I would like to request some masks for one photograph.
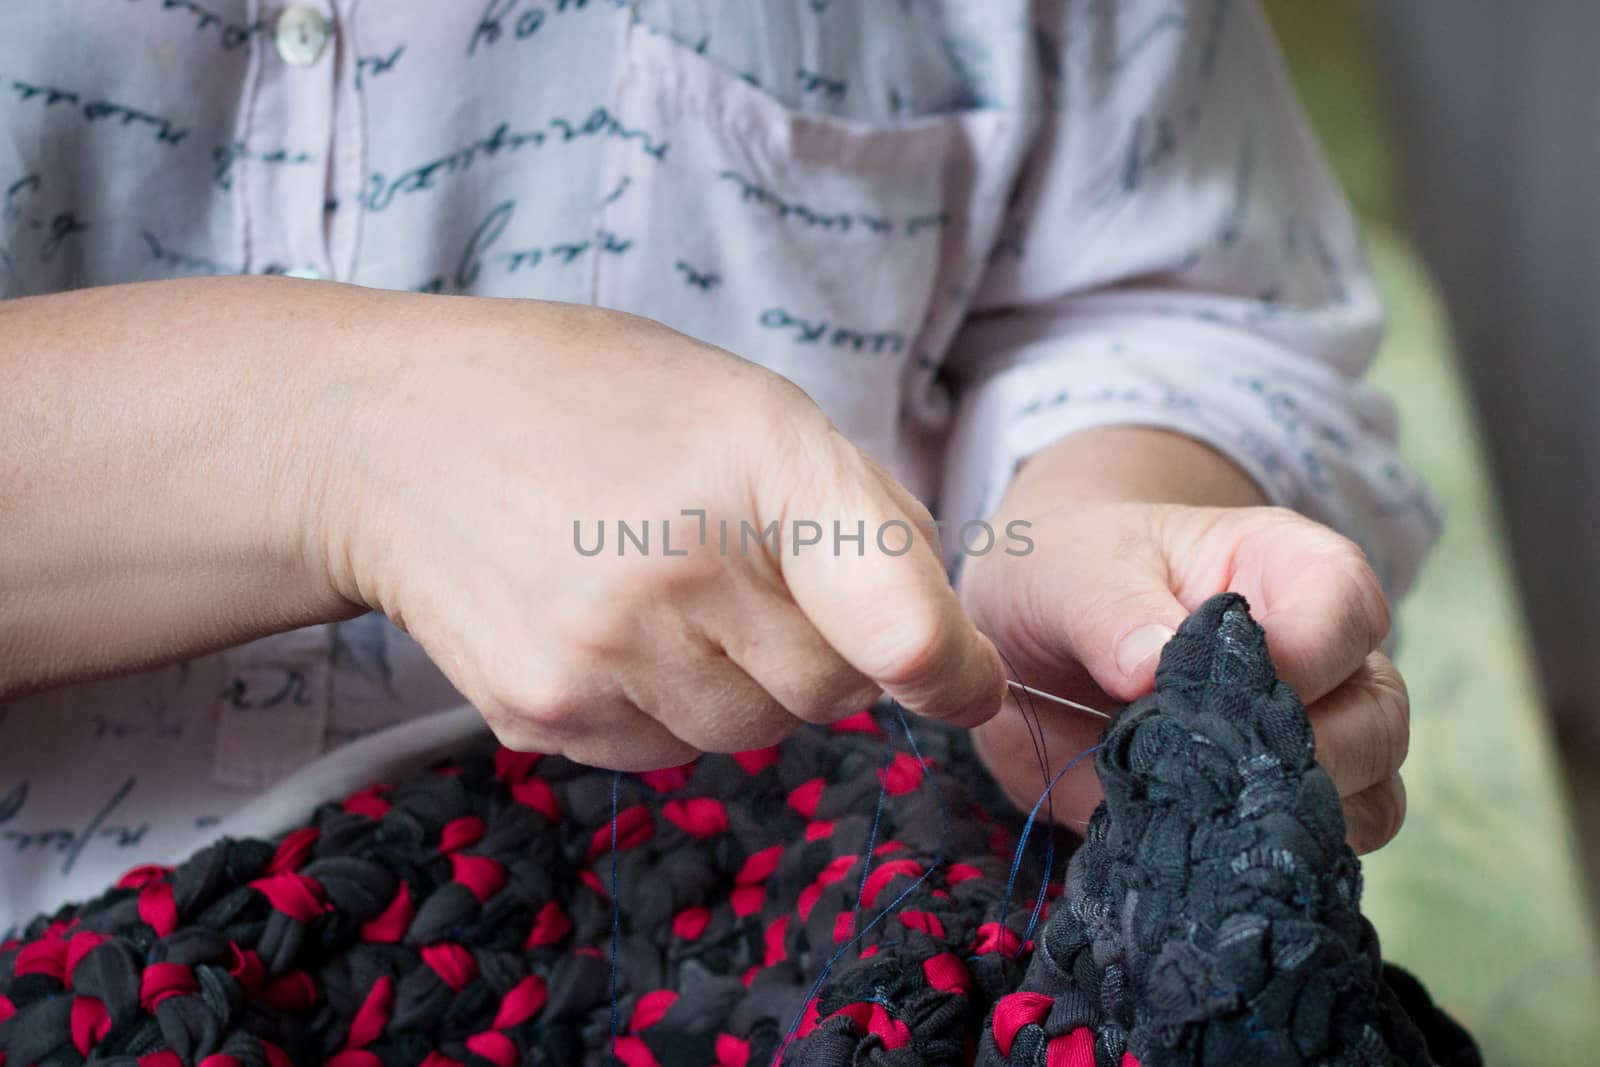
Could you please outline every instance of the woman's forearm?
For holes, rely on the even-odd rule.
[[[1031,509],[1052,500],[1051,508],[1106,501],[1133,501],[1208,506],[1259,506],[1268,502],[1260,488],[1237,464],[1198,440],[1171,431],[1142,427],[1104,427],[1073,434],[1040,451],[1019,469],[1007,495],[1010,504],[1026,499]]]
[[[328,583],[311,530],[317,522],[319,467],[330,453],[326,364],[331,336],[354,327],[352,289],[273,278],[229,278],[127,285],[0,302],[0,627],[0,698],[63,682],[168,661],[290,627],[359,613]]]

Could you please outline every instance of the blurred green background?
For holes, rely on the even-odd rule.
[[[1410,685],[1413,711],[1412,750],[1404,773],[1410,801],[1407,825],[1394,843],[1366,861],[1366,911],[1379,930],[1386,956],[1419,974],[1441,1002],[1474,1032],[1489,1064],[1587,1067],[1600,1062],[1600,978],[1574,826],[1563,788],[1479,428],[1436,292],[1408,240],[1369,9],[1361,0],[1267,0],[1266,5],[1310,118],[1362,221],[1371,261],[1387,302],[1391,328],[1372,376],[1400,405],[1403,453],[1446,505],[1447,530],[1398,616],[1401,644],[1398,662]]]

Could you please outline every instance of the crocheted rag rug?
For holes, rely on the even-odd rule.
[[[1477,1065],[1475,1046],[1411,977],[1382,963],[1376,934],[1359,912],[1360,878],[1332,783],[1314,761],[1312,730],[1294,693],[1276,678],[1262,633],[1239,596],[1204,603],[1163,651],[1155,692],[1118,713],[1094,755],[1106,795],[1082,841],[1042,828],[1019,850],[1022,821],[988,782],[963,735],[881,707],[776,746],[639,775],[617,775],[485,743],[403,781],[378,783],[318,808],[308,824],[275,841],[223,839],[174,868],[136,868],[100,897],[39,918],[0,950],[0,1067],[71,1067],[88,1061],[130,1067],[499,1067],[620,1063],[630,1067],[723,1067],[982,1064],[986,1067],[1166,1067],[1170,1065]]]

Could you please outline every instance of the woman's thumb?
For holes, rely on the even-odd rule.
[[[1065,589],[1052,601],[1064,615],[1059,625],[1069,653],[1106,693],[1119,700],[1130,701],[1152,691],[1160,652],[1188,614],[1158,574],[1149,573],[1131,562],[1120,566],[1114,565],[1063,576]]]

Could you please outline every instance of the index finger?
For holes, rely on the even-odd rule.
[[[842,465],[846,483],[811,497],[819,522],[829,523],[836,514],[852,529],[861,521],[866,535],[861,550],[783,553],[782,575],[798,608],[845,661],[915,713],[972,728],[998,713],[1005,688],[1005,677],[996,648],[964,611],[939,558],[924,535],[929,513],[907,494],[905,507],[872,466],[854,458]],[[879,544],[879,530],[888,531],[886,544]]]

